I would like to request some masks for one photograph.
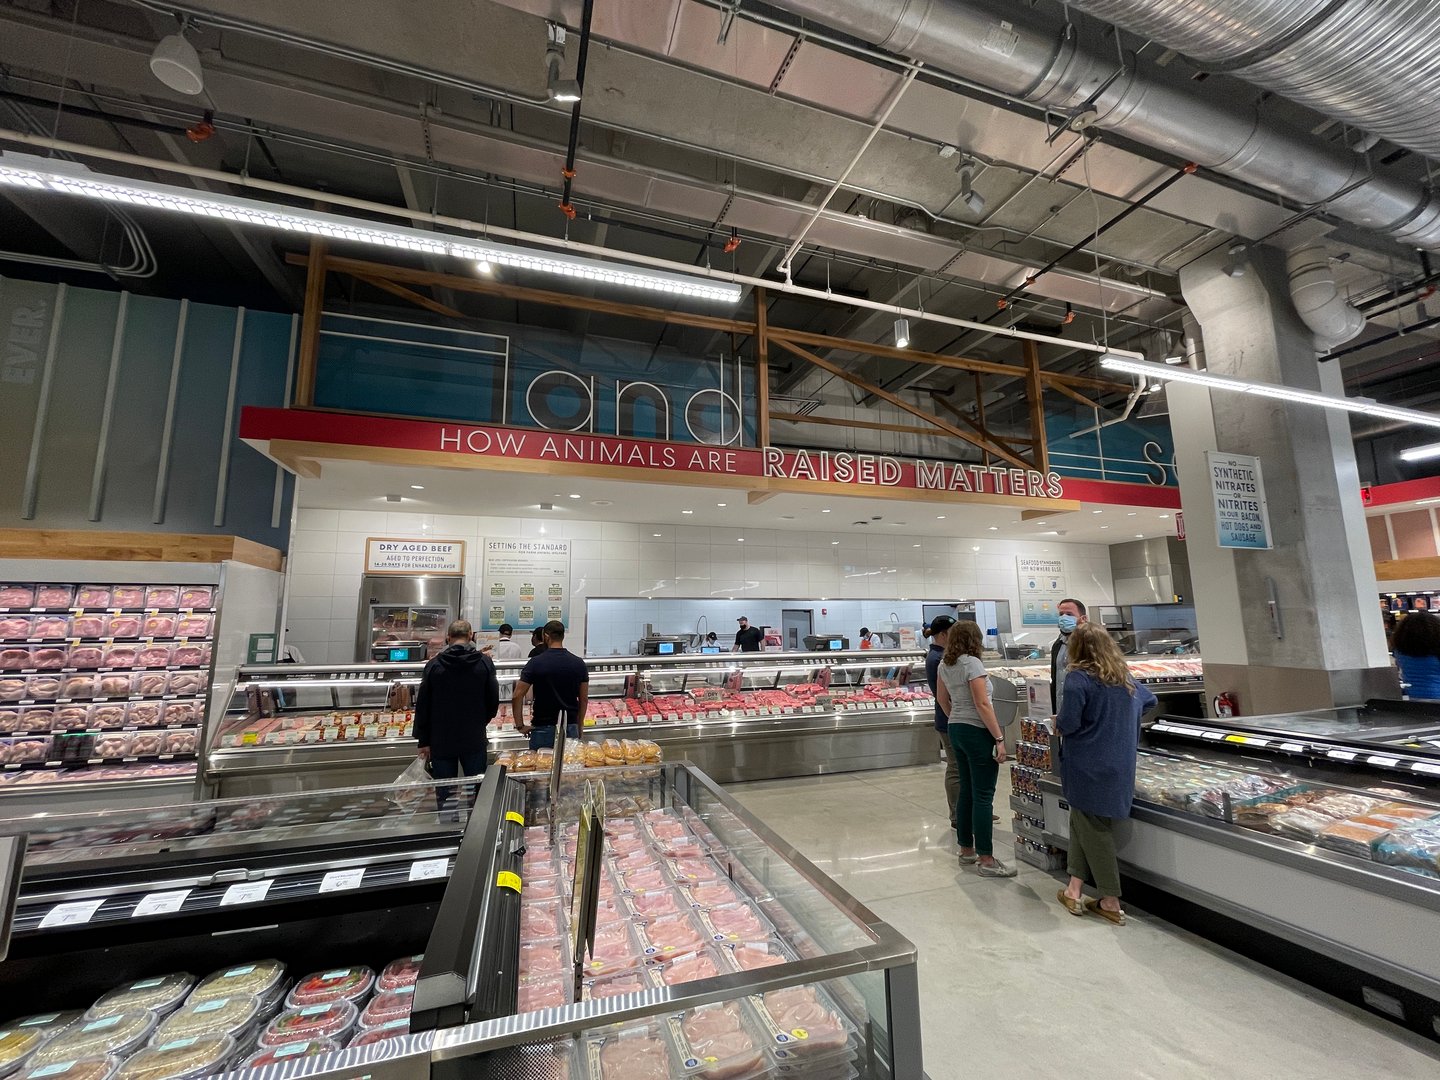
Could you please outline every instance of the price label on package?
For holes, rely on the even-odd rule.
[[[236,883],[228,887],[220,902],[220,906],[229,906],[259,902],[265,899],[273,883],[273,879],[266,879],[261,881]]]
[[[364,876],[364,867],[329,872],[325,874],[319,888],[320,894],[351,890],[358,888]]]
[[[42,918],[39,926],[43,929],[79,926],[89,922],[105,901],[101,899],[69,902],[56,905]]]
[[[441,858],[418,860],[411,864],[408,880],[412,882],[444,878],[448,870],[448,858]]]
[[[132,918],[174,913],[180,910],[192,891],[188,889],[180,889],[147,894],[139,902],[131,913]]]

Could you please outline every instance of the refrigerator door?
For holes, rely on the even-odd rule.
[[[372,661],[372,649],[378,644],[394,643],[396,648],[424,646],[423,658],[433,656],[443,649],[446,629],[461,609],[462,579],[458,577],[410,576],[377,576],[362,578],[356,641],[356,662],[367,663]]]

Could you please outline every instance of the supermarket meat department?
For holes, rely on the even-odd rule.
[[[1147,1072],[1159,1044],[1175,1076],[1433,1075],[1440,1047],[1440,708],[1426,697],[1428,614],[1440,603],[1440,423],[1432,376],[1440,216],[1426,180],[1440,120],[1417,75],[1440,39],[1440,14],[1384,1],[1359,12],[1206,0],[1204,36],[1169,3],[939,0],[882,20],[860,0],[739,5],[677,0],[357,6],[348,20],[318,20],[307,5],[93,0],[84,5],[0,4],[0,664],[0,1073],[13,1080],[164,1080],[219,1075],[563,1077],[572,1080],[908,1079]],[[1058,901],[1094,819],[1072,818],[1051,702],[1062,601],[1080,601],[1160,704],[1141,719],[1131,814],[1113,824],[1125,925]],[[954,750],[927,677],[928,627],[973,622],[1004,746],[993,804],[993,854],[1017,876],[983,874],[950,821]],[[459,619],[492,657],[500,706],[483,735],[485,776],[432,776],[416,753],[423,675]],[[533,700],[511,708],[537,628],[557,621],[590,672],[583,724],[555,750],[530,749]],[[1045,1015],[1047,1035],[1006,1038],[991,1016]]]

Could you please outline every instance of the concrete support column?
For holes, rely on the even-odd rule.
[[[1353,704],[1372,696],[1399,696],[1398,682],[1387,653],[1347,413],[1172,382],[1167,389],[1199,631],[1205,660],[1207,697],[1226,689],[1237,694],[1242,713],[1252,715]],[[1253,251],[1241,277],[1226,275],[1224,252],[1202,259],[1181,271],[1182,294],[1202,329],[1208,368],[1219,373],[1335,394],[1344,393],[1338,364],[1319,365],[1311,336],[1290,302],[1283,254],[1264,248]],[[1257,456],[1261,462],[1274,546],[1269,552],[1218,548],[1211,488],[1204,453],[1208,449]],[[1269,607],[1272,596],[1278,603],[1279,629]]]

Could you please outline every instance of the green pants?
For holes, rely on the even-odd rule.
[[[979,856],[993,856],[993,804],[999,768],[994,756],[996,742],[987,729],[973,725],[951,723],[947,728],[958,766],[955,818],[958,842],[963,847],[973,847]]]
[[[1092,881],[1101,895],[1117,897],[1121,896],[1121,884],[1113,832],[1114,819],[1091,814],[1072,808],[1069,815],[1070,827],[1070,845],[1068,851],[1068,871],[1072,877]]]

